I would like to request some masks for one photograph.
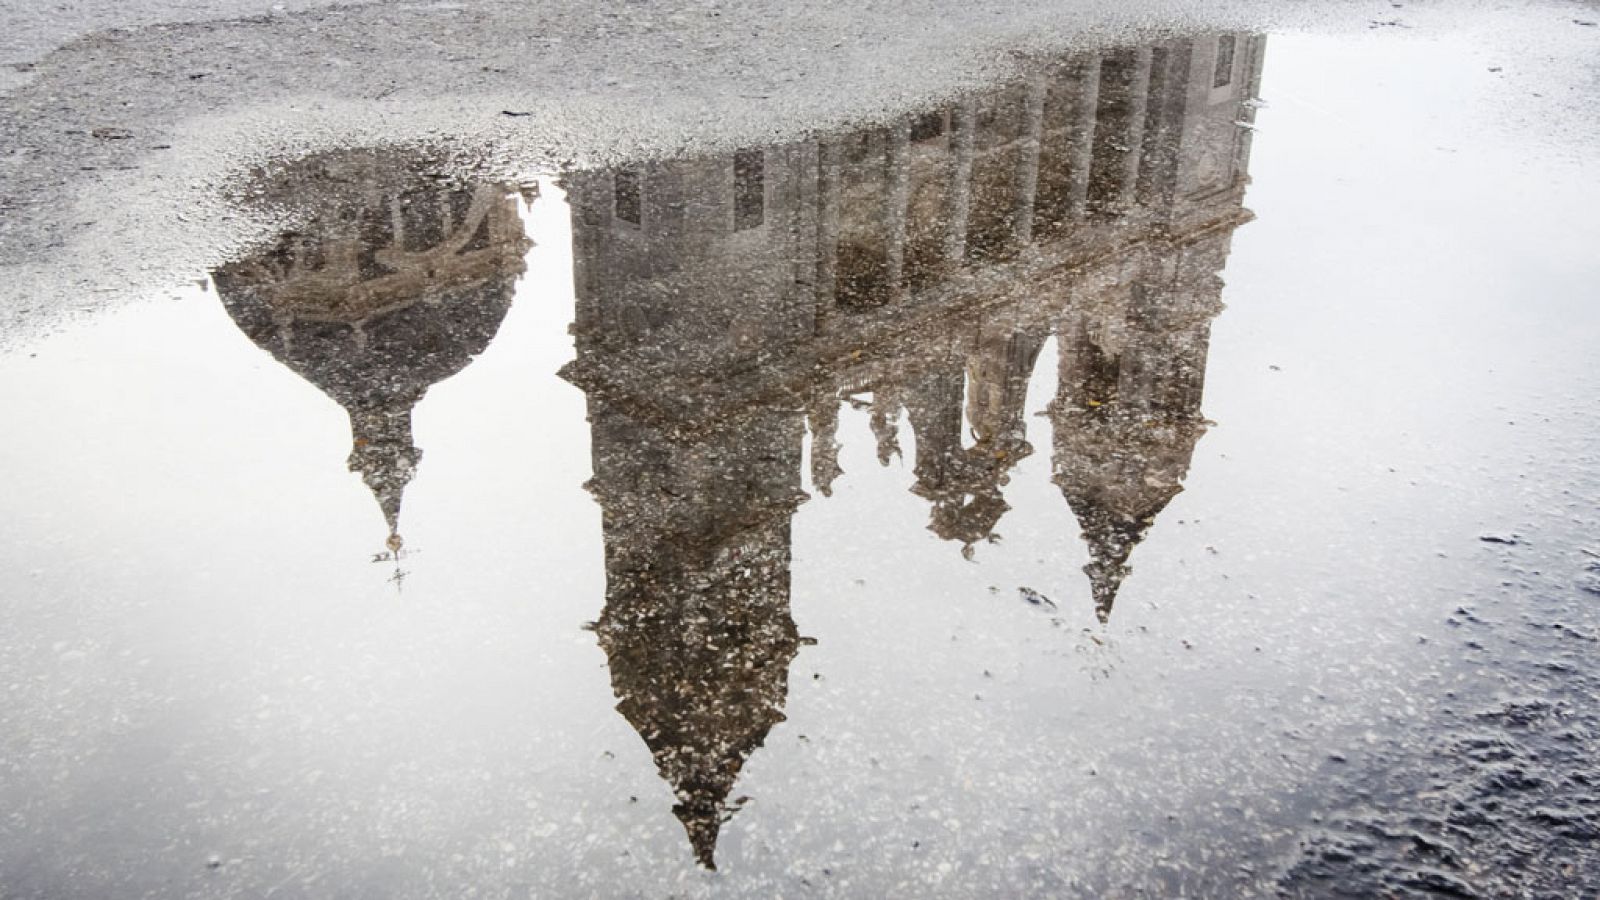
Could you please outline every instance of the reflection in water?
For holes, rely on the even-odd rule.
[[[744,762],[783,717],[789,665],[802,643],[790,614],[790,519],[804,496],[799,485],[802,426],[799,414],[763,408],[708,437],[687,436],[645,421],[601,401],[590,405],[595,476],[590,486],[602,507],[608,596],[595,630],[609,661],[619,710],[642,736],[679,801],[673,810],[685,827],[698,859],[709,868],[729,793]]]
[[[1219,269],[1227,251],[1228,230],[1204,235],[1185,246],[1150,248],[1129,255],[1119,267],[1117,280],[1058,317],[1056,327],[1061,356],[1057,395],[1048,408],[1054,427],[1053,477],[1080,523],[1089,553],[1088,575],[1098,618],[1108,621],[1131,551],[1182,485],[1197,441],[1205,429],[1200,404],[1211,318],[1221,311]]]
[[[1220,279],[1233,229],[1242,223],[1249,129],[1263,49],[1262,38],[1227,34],[1056,62],[1001,90],[858,132],[717,156],[574,174],[566,181],[573,214],[577,356],[564,375],[588,393],[596,496],[603,510],[608,600],[597,628],[622,713],[649,745],[699,860],[710,868],[734,779],[783,714],[788,668],[801,643],[790,614],[789,525],[801,493],[802,437],[811,431],[811,482],[826,497],[839,477],[838,410],[844,401],[869,411],[881,463],[899,455],[902,412],[915,437],[912,490],[931,504],[929,528],[971,558],[981,543],[997,540],[1011,471],[1035,449],[1025,440],[1025,392],[1044,343],[1055,336],[1060,359],[1056,394],[1046,409],[1053,426],[1052,478],[1081,524],[1096,615],[1108,621],[1132,551],[1180,487],[1205,424],[1200,409],[1210,323],[1221,310]]]
[[[1210,322],[1221,311],[1219,274],[1243,211],[1249,129],[1263,49],[1261,37],[1222,35],[1049,62],[1015,84],[877,127],[766,148],[570,175],[578,355],[563,374],[587,393],[594,476],[588,486],[602,508],[607,593],[596,628],[622,714],[650,748],[698,860],[712,869],[720,826],[739,804],[728,799],[745,763],[784,715],[789,667],[803,643],[790,612],[790,542],[809,430],[811,484],[826,497],[842,476],[836,432],[842,402],[868,411],[880,463],[900,456],[902,420],[914,434],[913,491],[930,505],[929,529],[972,559],[1009,511],[1004,492],[1018,463],[1032,454],[1024,419],[1027,387],[1046,341],[1056,338],[1060,372],[1047,412],[1053,426],[1052,476],[1081,525],[1096,615],[1108,621],[1132,551],[1180,487],[1205,424],[1200,409]],[[247,336],[349,410],[355,443],[350,459],[382,506],[396,554],[401,494],[420,456],[411,439],[410,412],[430,386],[460,370],[488,345],[505,314],[528,245],[506,188],[448,186],[412,173],[416,162],[374,153],[314,158],[281,173],[267,187],[313,209],[307,229],[214,276],[226,308]]]
[[[400,552],[399,518],[403,492],[422,454],[412,439],[411,413],[429,387],[459,372],[489,345],[506,314],[529,244],[513,199],[502,185],[450,186],[418,174],[417,160],[366,151],[311,158],[268,176],[262,192],[307,216],[303,230],[286,234],[261,253],[217,270],[213,278],[228,314],[252,341],[339,403],[349,413],[353,442],[348,468],[360,474],[377,499],[389,528],[388,548],[396,558]]]

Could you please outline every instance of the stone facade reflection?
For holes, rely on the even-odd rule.
[[[399,521],[403,492],[422,456],[412,439],[412,410],[431,386],[459,372],[489,345],[506,314],[529,247],[513,195],[502,185],[452,185],[426,177],[427,162],[406,154],[357,151],[314,157],[262,174],[251,187],[256,196],[291,212],[304,224],[258,253],[218,269],[212,277],[228,315],[252,341],[338,403],[349,415],[353,439],[348,468],[359,474],[375,496],[387,524],[390,555],[401,552]]]
[[[711,436],[689,436],[640,420],[602,400],[592,402],[595,477],[589,486],[603,508],[607,601],[595,629],[609,661],[619,710],[643,738],[678,801],[674,808],[701,863],[714,869],[714,849],[731,790],[745,761],[783,716],[788,670],[801,641],[790,613],[790,519],[804,496],[800,488],[801,414],[768,407],[726,422]]]
[[[790,615],[789,524],[799,503],[806,431],[810,431],[810,483],[824,496],[843,478],[836,432],[842,402],[867,410],[881,463],[900,455],[902,420],[914,435],[913,491],[930,504],[929,528],[969,557],[997,537],[1014,468],[1035,451],[1025,437],[1026,392],[1044,345],[1055,337],[1060,361],[1051,418],[1053,479],[1079,521],[1091,560],[1085,568],[1098,618],[1108,620],[1134,548],[1181,486],[1205,423],[1200,410],[1210,323],[1220,311],[1220,279],[1233,229],[1243,222],[1249,135],[1264,43],[1259,36],[1223,34],[1040,64],[1018,83],[877,127],[771,147],[574,174],[565,180],[573,215],[577,358],[563,373],[588,394],[595,476],[590,486],[603,511],[608,599],[597,628],[622,713],[650,748],[698,859],[709,868],[737,775],[783,715],[788,669],[802,642]]]

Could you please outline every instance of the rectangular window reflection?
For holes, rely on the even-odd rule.
[[[764,220],[764,150],[740,150],[734,154],[734,230],[743,230],[760,226]]]
[[[642,202],[640,181],[638,171],[622,169],[614,172],[614,215],[616,219],[638,226],[641,222]]]
[[[1218,38],[1216,64],[1213,86],[1217,88],[1224,87],[1231,84],[1234,64],[1236,36],[1232,35],[1225,35]]]
[[[909,139],[913,142],[920,142],[941,136],[945,130],[945,116],[942,110],[925,114],[916,118],[911,125]]]

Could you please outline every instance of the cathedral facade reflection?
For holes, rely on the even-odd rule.
[[[1200,409],[1208,343],[1233,229],[1250,218],[1242,204],[1264,39],[1242,34],[1187,39],[1040,64],[1018,83],[868,129],[724,155],[575,173],[564,179],[573,219],[576,358],[563,374],[587,393],[595,479],[588,485],[603,510],[607,597],[596,631],[609,660],[619,710],[649,746],[698,860],[709,868],[737,775],[783,715],[788,669],[802,644],[790,613],[790,520],[801,502],[805,436],[810,431],[810,483],[825,497],[842,477],[836,427],[843,402],[867,408],[881,463],[900,455],[902,420],[914,435],[913,491],[929,503],[929,529],[970,556],[998,535],[1015,466],[1034,452],[1024,428],[1026,392],[1045,343],[1055,338],[1060,366],[1050,403],[1052,479],[1081,525],[1095,615],[1108,621],[1134,549],[1179,490],[1206,424]]]

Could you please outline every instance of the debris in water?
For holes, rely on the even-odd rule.
[[[1032,606],[1054,610],[1058,609],[1058,606],[1046,596],[1039,592],[1027,587],[1019,587],[1018,590],[1022,599]]]
[[[1479,536],[1479,540],[1486,543],[1490,543],[1501,544],[1511,546],[1517,546],[1523,543],[1520,535],[1514,533],[1510,534],[1487,533]]]

